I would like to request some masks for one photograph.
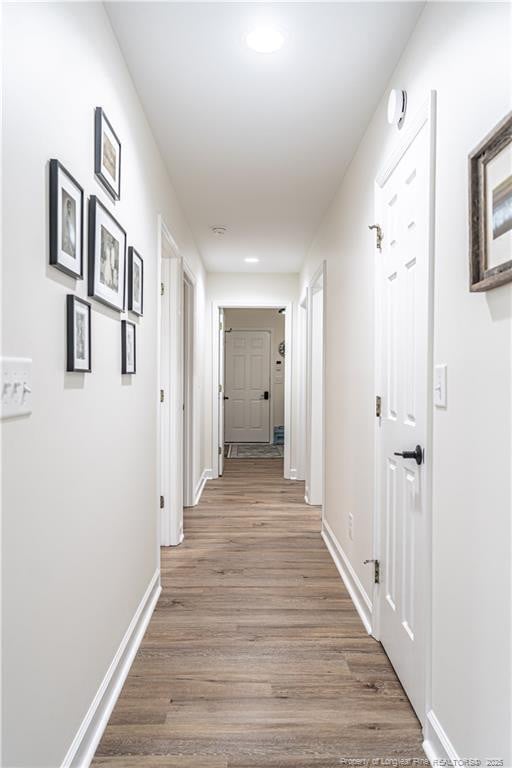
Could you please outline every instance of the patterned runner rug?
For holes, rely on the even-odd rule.
[[[282,458],[284,455],[284,446],[264,443],[232,443],[227,446],[226,458]]]

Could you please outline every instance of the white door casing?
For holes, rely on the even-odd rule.
[[[225,336],[225,422],[225,442],[270,442],[270,335],[268,331],[228,331]]]
[[[325,363],[325,299],[326,265],[323,261],[309,283],[306,300],[306,404],[305,433],[306,437],[305,458],[305,502],[314,505],[322,505],[322,519],[323,511],[325,476]]]
[[[376,251],[376,298],[377,394],[381,396],[381,416],[378,420],[376,448],[376,556],[380,563],[380,585],[376,588],[374,633],[382,643],[421,722],[425,722],[430,618],[430,496],[432,380],[433,166],[433,96],[403,137],[399,148],[376,181],[376,217],[383,231],[382,252]],[[422,448],[421,462],[395,454],[413,451],[418,444]]]
[[[219,379],[218,393],[219,425],[218,453],[219,457],[218,464],[219,470],[219,476],[223,476],[224,466],[224,445],[225,439],[224,435],[225,429],[225,380],[225,341],[224,318],[224,310],[221,308],[219,312],[219,369],[218,373]]]
[[[180,256],[178,248],[160,215],[157,223],[160,255],[160,281],[163,291],[159,290],[158,371],[158,418],[159,422],[157,450],[159,455],[157,472],[158,494],[164,503],[160,510],[160,546],[171,546],[180,544],[183,539],[183,503],[194,504],[194,471],[193,448],[194,412],[194,347],[195,325],[195,276],[184,259]],[[185,319],[184,308],[188,312]]]

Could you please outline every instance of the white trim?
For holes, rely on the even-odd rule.
[[[431,765],[463,765],[461,760],[433,710],[430,710],[427,714],[425,728],[425,739],[423,743],[423,748]]]
[[[290,468],[290,475],[289,479],[292,480],[298,480],[298,470],[295,468]]]
[[[212,477],[212,473],[211,469],[204,469],[198,482],[195,491],[194,498],[194,502],[193,506],[196,506],[199,502],[201,498],[206,482]]]
[[[338,571],[350,596],[362,622],[368,634],[372,634],[372,603],[357,575],[352,567],[337,538],[325,519],[322,524],[322,537]]]
[[[212,392],[211,450],[212,470],[212,478],[219,478],[218,442],[219,438],[219,405],[218,398],[219,376],[219,354],[218,331],[221,309],[276,309],[285,306],[285,338],[286,354],[285,377],[285,406],[284,425],[285,429],[284,446],[284,479],[290,479],[292,432],[292,408],[293,386],[292,370],[293,366],[293,324],[294,320],[293,307],[293,302],[230,302],[222,302],[212,301],[211,324],[212,356]]]
[[[87,768],[91,762],[131,667],[161,592],[160,571],[158,568],[154,574],[122,640],[119,647],[62,763],[60,768]]]
[[[194,479],[195,475],[194,454],[195,411],[195,394],[196,362],[195,358],[196,342],[196,320],[197,316],[196,307],[197,302],[196,289],[197,281],[194,273],[186,259],[182,256],[183,285],[188,291],[188,299],[187,306],[183,307],[182,330],[183,335],[182,340],[186,339],[187,343],[183,350],[182,358],[184,366],[183,377],[184,384],[183,401],[184,405],[182,438],[183,452],[183,481],[184,489],[183,506],[195,505],[195,494]]]
[[[321,507],[322,523],[325,517],[326,457],[325,401],[326,369],[326,296],[327,272],[326,260],[323,260],[313,275],[308,285],[306,295],[303,300],[306,306],[306,381],[305,404],[306,408],[305,417],[305,466],[304,470],[305,482],[305,495],[306,503],[310,504],[311,454],[311,421],[312,403],[311,399],[312,381],[312,357],[313,335],[312,321],[313,313],[313,295],[322,290],[322,429],[322,502]]]

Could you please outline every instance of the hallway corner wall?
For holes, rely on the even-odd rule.
[[[19,768],[61,765],[145,595],[158,574],[157,424],[156,413],[157,376],[158,214],[162,216],[196,275],[198,303],[196,358],[198,362],[197,399],[201,402],[205,276],[201,260],[172,188],[102,3],[16,3],[3,6],[4,131],[3,200],[2,351],[5,355],[30,357],[33,361],[33,414],[2,423],[3,576],[3,765]],[[128,240],[144,258],[144,317],[128,316],[137,326],[137,373],[131,377],[121,375],[121,315],[87,296],[87,279],[77,282],[48,264],[48,161],[57,157],[84,188],[86,227],[88,197],[95,194],[127,230]],[[114,204],[94,176],[94,107],[103,107],[122,143],[121,200]],[[66,373],[66,294],[87,298],[92,304],[92,373]],[[202,472],[201,423],[197,421],[195,474]],[[87,241],[84,237],[84,269],[87,277]]]
[[[502,759],[504,765],[512,765],[511,726],[511,480],[512,288],[510,284],[480,295],[469,293],[468,262],[467,160],[470,150],[511,110],[510,52],[511,6],[504,3],[435,3],[426,5],[388,87],[406,89],[408,97],[407,117],[411,120],[432,89],[437,91],[437,134],[434,364],[448,364],[448,408],[434,409],[432,677],[428,729],[440,745],[444,736],[448,757],[464,759]],[[313,243],[301,275],[303,289],[323,258],[327,261],[326,302],[326,520],[370,604],[372,597],[371,572],[362,561],[373,556],[375,383],[374,378],[374,237],[367,226],[374,223],[374,180],[399,139],[399,132],[386,123],[386,90]],[[353,514],[353,539],[349,535],[349,514]]]

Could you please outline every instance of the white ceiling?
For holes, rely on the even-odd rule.
[[[311,241],[394,68],[423,6],[419,3],[231,3],[109,2],[108,12],[147,115],[208,271],[298,271]],[[261,22],[276,25],[285,35],[285,46],[275,54],[256,54],[245,45],[246,33]],[[209,228],[214,225],[227,226],[227,233],[219,239]],[[244,264],[244,257],[259,257],[258,265]]]

